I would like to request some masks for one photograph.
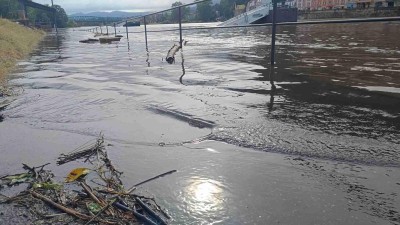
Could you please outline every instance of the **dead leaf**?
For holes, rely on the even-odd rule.
[[[76,168],[70,172],[67,177],[65,181],[66,183],[71,182],[72,182],[85,175],[89,173],[90,171],[90,169],[86,168]]]

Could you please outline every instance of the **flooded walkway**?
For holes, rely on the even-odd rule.
[[[126,171],[124,179],[130,184],[167,170],[178,169],[178,174],[144,186],[141,191],[156,196],[178,224],[398,224],[400,216],[400,178],[400,45],[397,40],[400,33],[400,23],[370,23],[348,25],[319,25],[278,28],[276,91],[271,91],[268,74],[269,28],[186,31],[183,38],[189,42],[172,66],[163,60],[171,46],[179,39],[178,33],[149,33],[149,53],[145,48],[143,34],[130,34],[129,45],[124,37],[119,44],[82,44],[77,41],[90,37],[89,33],[69,29],[61,31],[58,37],[49,35],[31,59],[20,63],[20,68],[11,81],[15,95],[0,100],[12,103],[0,112],[4,118],[0,125],[0,169],[6,172],[16,171],[21,163],[36,164],[51,161],[61,152],[68,152],[103,132],[110,145],[109,152],[122,171]],[[170,29],[173,25],[153,25],[150,30]],[[61,177],[66,169],[55,167]]]

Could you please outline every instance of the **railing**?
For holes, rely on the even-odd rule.
[[[270,61],[271,70],[270,71],[270,81],[272,86],[272,90],[275,90],[274,79],[273,79],[275,64],[275,51],[276,29],[277,26],[300,25],[327,24],[350,23],[377,22],[400,21],[400,17],[371,18],[353,19],[326,20],[312,21],[290,22],[276,22],[277,10],[277,4],[279,0],[273,0],[272,7],[272,23],[256,24],[239,25],[229,26],[205,27],[189,28],[182,28],[182,15],[181,8],[184,7],[209,1],[211,0],[204,0],[180,6],[157,12],[148,14],[143,16],[134,17],[129,20],[143,18],[144,24],[144,31],[140,32],[129,32],[127,25],[126,28],[126,34],[129,39],[129,33],[144,33],[145,35],[146,49],[148,49],[147,34],[153,32],[158,32],[179,31],[180,42],[180,46],[182,49],[182,31],[187,30],[195,30],[218,29],[247,28],[256,27],[264,27],[271,26],[272,28],[271,42]],[[151,31],[147,31],[146,17],[175,9],[178,9],[179,15],[179,29],[174,29]],[[97,27],[85,31],[97,32]],[[114,24],[114,29],[116,34],[115,22]],[[107,34],[108,32],[108,26],[107,28]],[[127,23],[128,20],[124,21]]]

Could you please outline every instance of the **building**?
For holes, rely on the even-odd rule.
[[[296,5],[299,10],[324,10],[347,9],[354,9],[358,8],[358,9],[378,7],[391,7],[395,6],[394,0],[294,0]]]
[[[296,0],[296,7],[300,10],[311,10],[312,8],[312,1],[316,1],[314,0]]]

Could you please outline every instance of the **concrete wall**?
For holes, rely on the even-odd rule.
[[[298,11],[298,19],[301,20],[327,19],[330,18],[354,18],[377,17],[385,17],[400,16],[400,7],[393,7],[389,8],[378,8],[356,9],[345,9],[335,10],[313,11]]]

